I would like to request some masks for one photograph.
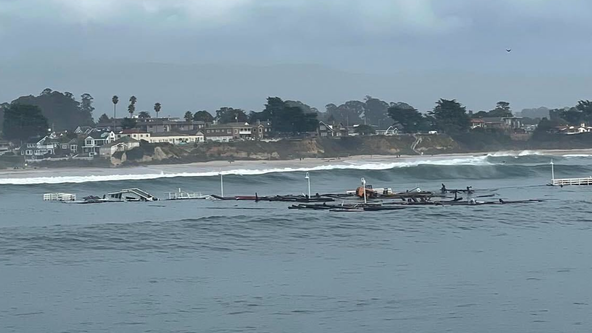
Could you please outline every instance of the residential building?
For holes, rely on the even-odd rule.
[[[155,133],[181,132],[202,131],[206,127],[206,123],[202,121],[186,121],[185,119],[173,118],[147,118],[145,119],[137,119],[136,127],[146,132]]]
[[[61,143],[61,147],[62,151],[69,151],[73,154],[78,153],[79,143],[78,139],[71,139],[71,140],[65,143],[63,142]]]
[[[588,126],[584,123],[583,123],[578,126],[559,126],[555,129],[557,129],[559,133],[569,135],[588,133],[592,132],[592,127]]]
[[[128,151],[140,146],[140,141],[127,136],[125,136],[115,141],[105,145],[99,148],[100,156],[108,158],[112,156],[117,152],[123,152]]]
[[[153,133],[148,141],[151,143],[168,143],[176,145],[182,145],[199,143],[203,143],[205,140],[204,134],[200,132],[186,133],[181,133],[168,132],[164,133]]]
[[[91,157],[99,155],[100,151],[100,147],[110,143],[116,140],[116,135],[112,131],[106,132],[93,131],[84,139],[84,143],[82,149],[83,154],[87,154]]]
[[[208,141],[223,142],[227,142],[235,140],[254,140],[253,131],[254,127],[247,123],[230,123],[226,124],[213,125],[205,128],[205,139]],[[255,129],[255,137],[258,137],[259,125]]]
[[[479,118],[474,118],[470,120],[471,124],[471,129],[484,128],[485,128],[485,122],[483,119]]]
[[[57,143],[52,143],[46,135],[45,137],[41,138],[33,138],[27,141],[21,148],[21,155],[24,155],[26,159],[37,159],[42,158],[48,155],[54,155],[57,147]]]
[[[0,155],[6,154],[12,150],[12,146],[9,141],[1,140],[0,141]]]
[[[343,124],[336,124],[330,125],[323,122],[319,122],[318,133],[320,137],[344,137],[349,135],[349,131],[347,127],[343,126]]]
[[[143,130],[136,128],[132,128],[134,129],[125,129],[120,132],[120,133],[116,134],[116,138],[119,139],[125,137],[129,137],[131,138],[139,141],[144,140],[149,142],[152,134]]]
[[[484,117],[482,118],[475,118],[471,119],[471,128],[474,129],[479,128],[509,131],[517,130],[522,128],[522,118],[514,117]]]
[[[89,135],[90,133],[94,131],[94,129],[90,126],[79,126],[75,129],[74,133],[78,135],[85,136]]]
[[[258,121],[253,125],[251,133],[251,139],[258,140],[263,140],[271,136],[272,129],[271,124],[272,123],[268,121],[264,122]]]

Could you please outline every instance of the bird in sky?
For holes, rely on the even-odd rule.
[[[513,49],[506,49],[507,53],[510,53],[512,50]]]

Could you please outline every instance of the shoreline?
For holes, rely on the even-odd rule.
[[[60,182],[116,181],[123,180],[168,178],[184,176],[215,176],[219,174],[239,174],[243,175],[282,172],[314,171],[328,169],[372,169],[372,165],[379,167],[383,164],[409,164],[421,162],[436,162],[458,159],[477,158],[487,156],[518,156],[539,155],[543,156],[588,155],[592,156],[592,149],[563,149],[557,150],[498,151],[494,152],[468,153],[456,153],[432,155],[403,155],[399,157],[392,155],[359,155],[343,158],[310,158],[290,160],[276,160],[254,161],[239,160],[231,163],[227,161],[220,161],[198,162],[186,164],[170,164],[137,166],[121,168],[79,167],[49,168],[6,170],[0,170],[0,184],[16,184],[20,180],[31,180],[30,184],[58,183],[57,178],[68,178]]]

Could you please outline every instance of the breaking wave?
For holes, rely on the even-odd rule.
[[[152,180],[167,178],[198,177],[212,177],[220,175],[239,175],[244,176],[261,175],[275,173],[284,173],[316,171],[347,170],[387,170],[401,168],[409,168],[425,166],[475,166],[494,165],[485,155],[483,156],[477,156],[440,159],[436,158],[428,160],[424,159],[396,162],[371,162],[333,161],[326,165],[321,165],[309,167],[293,168],[278,168],[250,169],[246,168],[218,171],[213,170],[198,172],[179,172],[169,173],[162,171],[158,173],[124,174],[76,176],[29,177],[15,178],[0,178],[0,185],[28,185],[51,184],[74,184],[96,182],[127,181]]]
[[[0,178],[0,185],[32,185],[73,184],[107,182],[163,180],[175,178],[181,179],[186,178],[215,177],[221,175],[256,176],[274,174],[282,177],[301,172],[325,172],[340,171],[339,175],[359,174],[359,171],[365,171],[369,174],[392,174],[397,177],[403,177],[415,179],[460,178],[474,179],[491,178],[525,177],[550,173],[549,162],[553,159],[556,163],[556,169],[567,174],[592,174],[591,164],[589,163],[590,155],[578,154],[559,156],[546,155],[535,151],[523,151],[521,152],[503,152],[470,156],[422,157],[398,159],[378,156],[372,159],[362,160],[317,160],[317,165],[289,167],[283,167],[284,163],[274,167],[272,163],[263,166],[239,167],[232,169],[232,165],[226,165],[221,171],[219,167],[190,165],[171,168],[167,172],[167,166],[135,169],[128,169],[101,171],[93,171],[98,173],[109,172],[114,174],[101,174],[89,175],[81,174],[85,169],[76,170],[74,175],[69,171],[51,170],[52,176],[33,176],[29,177],[19,176]],[[260,177],[252,177],[253,181],[260,182]]]

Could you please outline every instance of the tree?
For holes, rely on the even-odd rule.
[[[354,132],[361,135],[372,135],[376,134],[376,130],[371,126],[369,125],[359,125],[355,128]]]
[[[388,114],[394,121],[398,123],[403,127],[403,131],[407,133],[415,133],[423,129],[425,126],[426,121],[422,114],[414,108],[409,105],[405,103],[399,103],[391,106],[388,110]]]
[[[136,120],[132,118],[127,118],[127,117],[122,120],[122,124],[121,125],[123,129],[128,129],[135,128],[135,127],[137,124]]]
[[[366,96],[365,100],[366,110],[364,117],[366,123],[378,126],[378,128],[383,129],[387,128],[390,124],[389,118],[387,112],[389,107],[388,103],[376,98],[370,96]]]
[[[333,117],[337,123],[338,122],[348,125],[359,124],[366,122],[361,117],[365,115],[366,109],[366,104],[362,102],[358,101],[349,101],[339,106],[335,106],[335,104],[328,104],[326,107],[328,117],[334,116]]]
[[[193,116],[193,120],[196,121],[202,121],[206,123],[211,123],[214,121],[214,117],[207,111],[203,110],[201,111],[197,111]]]
[[[318,127],[318,121],[315,113],[305,114],[301,108],[285,106],[285,107],[276,112],[275,116],[271,120],[274,131],[281,133],[291,133],[293,134],[316,131]]]
[[[4,112],[3,133],[4,137],[9,140],[19,140],[23,141],[33,137],[40,137],[47,134],[49,127],[47,118],[43,115],[41,110],[38,106],[21,104],[15,104],[10,105]]]
[[[485,111],[480,111],[476,113],[473,116],[473,118],[482,118],[489,117],[489,113]]]
[[[510,103],[502,101],[501,101],[496,104],[496,108],[495,109],[488,112],[487,115],[489,117],[513,117],[510,106]]]
[[[145,111],[141,111],[138,116],[138,118],[142,119],[146,119],[151,118],[151,116],[149,112]]]
[[[538,125],[533,134],[533,139],[536,139],[535,140],[544,138],[549,135],[548,134],[552,133],[556,130],[557,122],[553,120],[549,120],[545,117],[543,118],[542,118]]]
[[[583,113],[584,115],[587,119],[591,119],[592,117],[592,101],[586,100],[580,100],[576,106],[575,108]]]
[[[129,106],[128,107],[128,111],[130,115],[130,118],[132,118],[135,111],[135,105],[137,101],[137,98],[135,96],[131,96],[129,100],[130,102]]]
[[[301,108],[304,113],[313,113],[317,114],[321,113],[317,109],[306,104],[300,101],[296,101],[286,100],[285,103],[288,106]]]
[[[191,111],[187,111],[184,116],[184,118],[187,122],[191,122],[193,119],[193,115]]]
[[[161,103],[155,103],[154,108],[155,114],[156,112],[156,116],[158,119],[159,115],[159,111],[160,112],[162,107]]]
[[[100,124],[104,124],[110,122],[111,119],[106,114],[102,114],[98,120],[99,125]]]
[[[90,94],[86,93],[85,93],[81,95],[81,109],[84,113],[92,115],[92,114],[95,109],[92,105],[94,99]]]
[[[466,111],[466,108],[455,100],[449,100],[441,99],[436,103],[436,107],[429,114],[434,117],[435,124],[438,130],[448,134],[456,134],[467,131],[470,127],[470,119]]]
[[[92,100],[90,106],[88,103],[89,100],[85,97],[87,104],[83,107],[81,103],[75,100],[72,94],[64,93],[47,88],[38,96],[22,96],[11,103],[17,104],[34,105],[39,107],[44,115],[55,130],[72,130],[81,125],[94,125],[92,114]]]
[[[239,109],[235,109],[230,107],[223,107],[216,111],[216,119],[219,123],[223,124],[237,122],[243,122],[243,123],[248,121],[248,117],[243,110]]]
[[[586,121],[586,117],[585,113],[582,112],[577,109],[577,107],[571,107],[573,108],[566,109],[559,111],[560,117],[560,118],[564,120],[570,125],[572,125],[577,126]]]
[[[4,114],[5,110],[9,108],[10,106],[10,104],[8,103],[3,103],[1,104],[0,105],[0,130],[3,126],[3,124]]]
[[[265,109],[255,117],[251,117],[252,119],[265,120],[270,120],[271,122],[273,131],[279,133],[290,133],[294,134],[306,132],[315,132],[318,126],[317,112],[314,112],[313,109],[300,102],[284,102],[280,97],[268,97]],[[302,108],[309,108],[309,112],[305,112]]]
[[[119,101],[119,97],[116,95],[115,94],[112,98],[112,102],[114,107],[114,110],[113,119],[116,119],[116,113],[117,109],[116,108]]]
[[[327,117],[327,122],[330,124],[337,122],[336,121],[333,115],[329,115],[328,119]]]

